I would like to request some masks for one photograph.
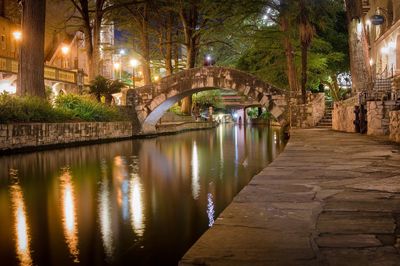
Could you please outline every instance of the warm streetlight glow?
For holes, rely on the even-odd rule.
[[[136,67],[139,65],[139,61],[135,59],[131,59],[130,61],[130,65],[135,68]]]
[[[22,32],[20,31],[15,31],[11,34],[13,34],[14,39],[18,41],[22,39]]]
[[[63,45],[61,49],[62,54],[67,55],[69,53],[70,49],[67,45]]]
[[[369,64],[370,62],[370,66],[372,66],[374,62],[373,59],[370,59]]]
[[[207,55],[206,59],[209,63],[212,59],[213,58],[209,55]]]
[[[382,47],[381,49],[381,53],[384,54],[388,54],[389,52],[389,48],[387,47]]]
[[[121,66],[120,63],[114,63],[113,67],[114,65],[114,69],[118,70],[118,68],[119,70]]]
[[[154,80],[157,81],[161,78],[158,76],[154,76]]]

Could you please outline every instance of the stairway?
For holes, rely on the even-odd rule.
[[[324,117],[317,123],[316,128],[332,128],[332,114],[333,108],[331,103],[326,103],[326,107]]]

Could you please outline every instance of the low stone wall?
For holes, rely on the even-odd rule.
[[[80,142],[86,142],[110,139],[116,139],[132,137],[132,122],[83,122],[81,123],[31,123],[9,124],[0,124],[0,152],[14,149],[29,148],[53,145],[57,145]]]
[[[367,101],[367,115],[368,129],[367,134],[370,135],[380,136],[383,135],[389,135],[390,130],[389,129],[389,112],[397,108],[395,101]]]
[[[308,104],[304,105],[305,104],[299,104],[293,103],[291,109],[291,121],[292,127],[303,128],[310,128],[315,127],[320,120],[324,117],[325,111],[325,93],[318,93],[316,94],[310,94],[308,97]]]
[[[193,122],[194,120],[194,118],[192,116],[188,115],[178,115],[172,112],[166,112],[161,118],[158,122],[158,123],[173,122]]]
[[[214,122],[183,122],[179,123],[171,123],[161,124],[156,126],[157,132],[157,134],[172,133],[190,130],[207,129],[214,128],[217,124]]]
[[[335,102],[334,104],[334,108],[332,114],[332,129],[334,130],[346,132],[352,132],[352,133],[356,132],[354,123],[355,117],[354,109],[356,105],[355,97],[350,99],[345,101],[339,102]]]
[[[390,112],[389,113],[390,122],[389,126],[390,134],[389,136],[390,140],[400,143],[400,111],[392,111]]]

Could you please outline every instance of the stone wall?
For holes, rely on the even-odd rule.
[[[332,129],[334,130],[346,132],[356,132],[354,123],[355,117],[354,109],[356,105],[356,98],[350,98],[350,99],[340,102],[335,102],[334,104],[334,108],[332,114]]]
[[[214,128],[217,124],[214,122],[183,122],[179,123],[175,123],[171,125],[165,124],[161,124],[156,126],[157,130],[157,134],[169,133],[173,133],[178,132],[190,130],[207,129]]]
[[[396,101],[367,101],[367,116],[368,128],[367,135],[375,135],[377,136],[382,135],[389,135],[389,112],[396,109]]]
[[[12,149],[25,148],[29,148],[52,145],[56,145],[80,142],[86,142],[110,139],[116,139],[132,137],[132,122],[83,122],[81,123],[32,123],[10,124],[0,124],[0,151],[4,151]]]
[[[158,122],[158,123],[173,122],[194,122],[194,118],[192,116],[186,115],[178,115],[172,112],[169,112],[169,111],[165,113]]]
[[[305,104],[297,104],[294,101],[291,105],[291,121],[292,127],[303,128],[310,128],[315,127],[320,120],[324,117],[325,111],[325,93],[317,93],[315,94],[308,94],[308,104],[304,105]]]
[[[390,133],[389,137],[391,141],[399,142],[400,144],[400,111],[391,111],[390,113],[389,111],[390,123],[390,127],[389,125]]]

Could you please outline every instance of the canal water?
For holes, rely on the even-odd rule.
[[[248,182],[282,151],[284,144],[280,130],[266,127],[244,127],[232,125],[222,125],[212,130],[194,131],[148,139],[132,140],[0,157],[0,265],[175,265],[192,244],[212,225],[219,214]]]

